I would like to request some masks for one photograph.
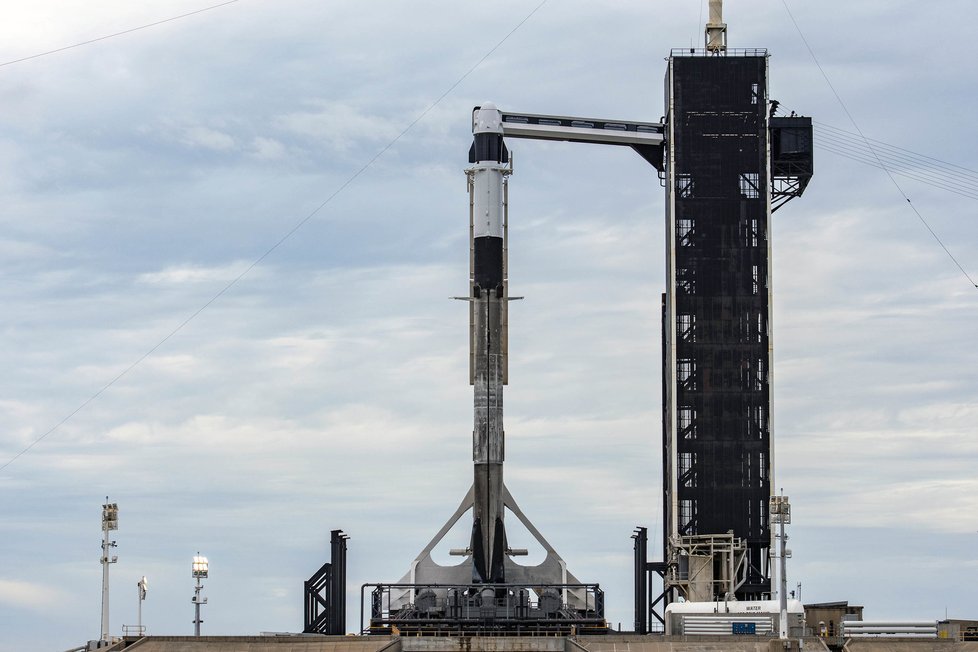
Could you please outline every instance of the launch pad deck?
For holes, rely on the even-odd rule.
[[[821,639],[814,637],[784,641],[775,638],[755,636],[735,637],[699,636],[695,637],[625,634],[616,633],[604,636],[438,637],[282,635],[239,637],[222,636],[186,637],[165,636],[126,639],[104,650],[108,652],[131,649],[140,652],[783,652],[787,649],[796,651],[829,652]],[[961,642],[949,639],[853,639],[846,646],[853,652],[978,652],[978,642]]]

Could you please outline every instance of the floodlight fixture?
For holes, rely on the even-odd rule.
[[[771,524],[791,524],[791,507],[787,496],[781,495],[771,495],[769,508],[770,520]]]
[[[204,579],[208,577],[208,569],[209,563],[207,557],[198,555],[193,556],[192,569],[192,577]]]
[[[148,581],[146,577],[147,576],[143,576],[137,583],[139,594],[139,600],[145,600],[148,588]]]
[[[108,503],[108,497],[106,497],[106,502],[103,506],[102,519],[102,527],[103,531],[118,530],[118,507],[117,503]]]

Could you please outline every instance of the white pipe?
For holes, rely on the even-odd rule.
[[[709,5],[709,22],[712,24],[722,24],[722,0],[710,0]]]
[[[110,636],[109,623],[109,552],[110,548],[109,535],[109,530],[106,523],[103,523],[103,529],[104,533],[103,537],[102,548],[103,553],[101,559],[103,570],[102,584],[101,627],[101,640],[108,641]]]
[[[709,21],[706,26],[705,34],[706,40],[706,49],[715,54],[723,53],[726,49],[726,26],[722,20],[722,0],[710,0],[709,16]]]
[[[780,629],[779,634],[781,640],[786,640],[788,637],[786,576],[786,538],[784,528],[784,515],[782,514],[779,520],[780,543],[779,558],[779,591],[780,613]]]

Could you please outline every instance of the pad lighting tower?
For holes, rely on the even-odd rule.
[[[146,597],[148,586],[147,578],[144,575],[139,582],[137,582],[138,601],[137,624],[137,630],[141,636],[144,632],[142,624],[142,618],[141,614],[142,610],[142,603]]]
[[[776,536],[779,543],[776,554],[779,560],[778,573],[779,577],[780,631],[780,639],[787,639],[788,635],[787,608],[787,597],[786,559],[791,556],[791,551],[786,548],[787,537],[784,526],[791,523],[791,509],[788,497],[783,495],[783,489],[782,494],[771,496],[769,512],[771,523],[778,525],[778,532]]]
[[[110,549],[116,547],[118,543],[109,540],[109,532],[118,529],[118,507],[116,503],[109,503],[106,496],[106,501],[103,505],[102,520],[103,541],[101,545],[102,553],[100,560],[103,569],[102,586],[101,625],[101,640],[108,641],[110,637],[109,628],[109,565],[117,563],[118,557],[114,555],[109,556]]]
[[[201,580],[208,577],[208,561],[206,557],[200,556],[199,553],[193,557],[192,568],[192,576],[196,580],[194,596],[191,600],[195,607],[195,617],[194,621],[196,638],[200,636],[200,625],[202,621],[200,615],[200,606],[207,603],[207,597],[201,598],[200,594],[202,587]]]

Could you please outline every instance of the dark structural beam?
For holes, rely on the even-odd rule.
[[[346,567],[347,541],[349,537],[340,530],[332,530],[331,535],[331,560],[325,564],[304,583],[304,624],[303,633],[311,633],[341,635],[346,633]]]

